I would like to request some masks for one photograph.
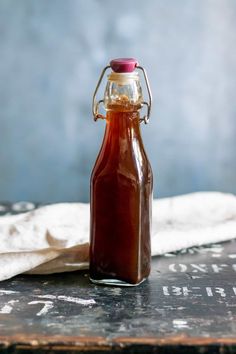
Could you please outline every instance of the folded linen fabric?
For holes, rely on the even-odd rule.
[[[45,274],[83,269],[87,269],[89,264],[88,250],[89,246],[89,204],[77,203],[60,203],[49,205],[20,215],[8,215],[0,217],[0,281],[22,273],[37,274]],[[153,200],[152,252],[152,257],[184,248],[229,240],[236,237],[236,196],[217,192],[199,192],[175,197]]]

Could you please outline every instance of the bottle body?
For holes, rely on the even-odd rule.
[[[120,106],[118,111],[114,109],[107,113],[106,129],[103,143],[91,176],[91,227],[90,250],[90,277],[93,282],[99,283],[123,285],[137,285],[149,276],[150,270],[151,252],[150,243],[151,221],[152,187],[152,171],[142,143],[140,131],[139,114],[138,110],[127,111],[127,105],[124,112]]]

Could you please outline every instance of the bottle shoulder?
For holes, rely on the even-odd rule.
[[[105,132],[103,142],[94,166],[91,177],[92,179],[105,178],[105,176],[112,176],[115,178],[120,178],[141,181],[144,179],[150,179],[152,174],[150,163],[147,156],[141,136],[139,119],[137,115],[123,114],[122,116],[120,113],[111,117],[112,121],[107,123]]]
[[[109,158],[105,156],[98,156],[97,160],[93,169],[91,176],[91,180],[105,180],[112,179],[127,182],[125,181],[131,180],[129,181],[140,183],[144,181],[152,181],[152,171],[150,163],[144,150],[142,154],[133,154],[121,157],[113,156]]]

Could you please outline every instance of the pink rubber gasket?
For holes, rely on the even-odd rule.
[[[138,62],[136,59],[132,58],[117,58],[119,59],[115,59],[111,60],[110,65],[113,71],[117,73],[129,73],[134,71],[136,66],[138,66]]]

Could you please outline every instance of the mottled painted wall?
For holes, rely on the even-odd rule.
[[[145,145],[152,164],[155,180],[155,196],[167,196],[202,190],[218,190],[236,193],[236,155],[235,151],[236,129],[236,0],[167,0],[163,1],[107,0],[0,0],[0,200],[75,201],[87,201],[89,196],[89,176],[102,140],[104,122],[93,123],[91,113],[91,99],[95,85],[101,70],[111,57],[134,56],[147,68],[154,96],[153,111],[150,124],[142,128]]]

